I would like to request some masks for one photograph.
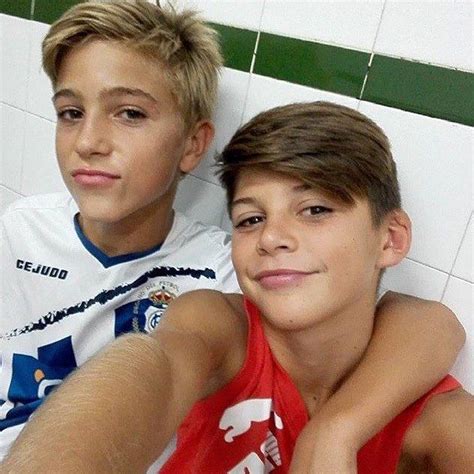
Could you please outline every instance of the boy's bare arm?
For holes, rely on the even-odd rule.
[[[356,472],[355,456],[358,450],[374,435],[407,406],[421,396],[447,374],[465,340],[464,330],[452,312],[442,304],[395,293],[388,292],[382,299],[378,307],[374,333],[365,355],[357,368],[317,415],[308,424],[300,436],[295,450],[292,467],[295,472],[303,472],[311,466],[312,472],[333,472],[337,462],[338,472]],[[327,471],[321,464],[326,455]]]
[[[412,426],[407,434],[404,446],[404,452],[408,453],[413,459],[417,459],[419,464],[425,471],[450,474],[455,473],[474,473],[474,397],[462,389],[458,390],[434,396],[428,403],[416,423]]]
[[[158,457],[195,401],[206,394],[208,380],[218,372],[225,358],[225,354],[235,339],[227,331],[232,331],[232,322],[228,322],[223,312],[228,311],[228,306],[216,292],[211,292],[211,301],[199,291],[200,295],[189,294],[175,301],[153,335],[128,335],[120,338],[97,357],[78,370],[49,398],[33,417],[13,446],[2,468],[8,473],[41,472],[81,473],[100,472],[144,472]],[[213,305],[218,299],[217,310],[212,312]]]

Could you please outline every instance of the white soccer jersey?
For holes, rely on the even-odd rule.
[[[0,360],[0,460],[29,417],[45,396],[73,370],[122,333],[133,331],[148,331],[156,325],[171,299],[187,291],[206,288],[230,292],[240,292],[230,259],[230,240],[228,234],[216,227],[207,227],[176,212],[172,229],[162,245],[148,251],[109,258],[90,242],[81,231],[76,218],[77,208],[72,198],[65,194],[51,194],[22,199],[14,203],[1,218],[1,267]]]

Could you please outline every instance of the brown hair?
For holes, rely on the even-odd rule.
[[[355,110],[328,102],[298,103],[277,107],[259,114],[238,130],[224,149],[218,160],[220,181],[227,191],[228,205],[232,202],[240,170],[251,166],[292,176],[342,202],[352,205],[355,198],[366,198],[369,203],[374,224],[378,225],[389,211],[400,208],[401,202],[396,167],[391,154],[389,141],[383,132],[374,122]]]
[[[144,0],[109,0],[80,3],[70,9],[52,25],[43,42],[42,49],[44,69],[55,87],[61,62],[70,49],[87,41],[96,39],[113,41],[134,49],[138,52],[156,60],[164,69],[169,85],[188,126],[201,119],[210,119],[216,99],[219,70],[222,65],[222,59],[215,31],[207,26],[194,11],[186,10],[178,12],[170,6],[164,8]]]

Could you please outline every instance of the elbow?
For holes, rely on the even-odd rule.
[[[437,303],[441,308],[443,314],[444,322],[447,328],[447,333],[452,335],[452,342],[454,347],[459,351],[461,350],[464,345],[466,341],[466,332],[463,326],[452,310],[443,304],[441,303]]]

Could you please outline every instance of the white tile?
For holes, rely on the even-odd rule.
[[[25,128],[25,118],[26,112],[9,106],[2,103],[0,107],[1,127],[1,149],[0,172],[0,183],[20,193],[24,138]]]
[[[216,153],[221,152],[223,148],[228,142],[240,124],[249,82],[250,74],[230,69],[224,69],[221,77],[217,105],[214,117],[214,123],[216,127],[216,132],[214,140],[206,156],[201,163],[191,174],[200,178],[219,185],[219,181],[215,174],[215,167],[212,166],[215,162]]]
[[[53,92],[49,79],[42,68],[41,43],[50,26],[37,22],[30,21],[30,38],[31,48],[29,70],[27,109],[30,112],[44,118],[55,121],[56,117],[55,111],[51,100]]]
[[[202,13],[203,17],[207,20],[216,23],[239,27],[256,31],[258,30],[264,0],[179,0],[178,4],[197,10]]]
[[[473,69],[472,41],[473,15],[472,1],[439,1],[433,2],[388,0],[386,3],[375,47],[376,52],[469,70]]]
[[[465,328],[467,336],[466,343],[451,373],[456,376],[463,384],[466,389],[474,394],[474,327],[473,304],[473,296],[474,286],[473,284],[451,276],[442,302],[454,311],[458,318]]]
[[[56,159],[54,134],[55,130],[55,124],[47,120],[28,114],[27,113],[25,127],[26,132],[23,165],[23,172],[21,190],[22,194],[28,195],[61,191],[66,189],[60,174]]]
[[[399,265],[387,269],[382,279],[381,285],[383,288],[427,299],[440,301],[448,278],[447,274],[405,258]]]
[[[363,1],[336,1],[332,0],[302,1],[295,1],[267,0],[265,4],[261,30],[286,36],[308,39],[367,51],[371,51],[375,38],[383,7],[383,0]]]
[[[2,93],[1,100],[6,103],[22,109],[26,107],[28,70],[29,58],[29,26],[30,22],[27,20],[7,15],[1,15],[0,42]]]
[[[471,218],[469,222],[467,230],[462,242],[460,250],[456,258],[455,266],[454,266],[452,274],[457,277],[467,280],[474,283],[473,266],[473,255],[472,251],[474,234],[473,233],[473,217],[471,213]]]
[[[0,216],[1,216],[8,206],[16,200],[22,197],[22,195],[11,190],[1,185],[0,186]]]
[[[299,85],[254,74],[252,74],[250,81],[250,85],[244,113],[243,122],[247,121],[258,113],[280,105],[288,104],[294,102],[301,102],[321,100],[331,101],[354,108],[357,108],[359,102],[358,99]]]
[[[472,210],[472,155],[473,133],[470,127],[452,123],[365,102],[361,102],[359,110],[373,119],[385,132],[391,141],[394,158],[397,163],[404,207],[410,215],[413,225],[413,242],[409,255],[412,259],[450,273]]]
[[[204,223],[219,226],[222,220],[222,216],[225,208],[225,194],[222,188],[214,184],[204,181],[192,176],[186,176],[179,184],[174,206],[175,209],[184,213],[194,219]]]

